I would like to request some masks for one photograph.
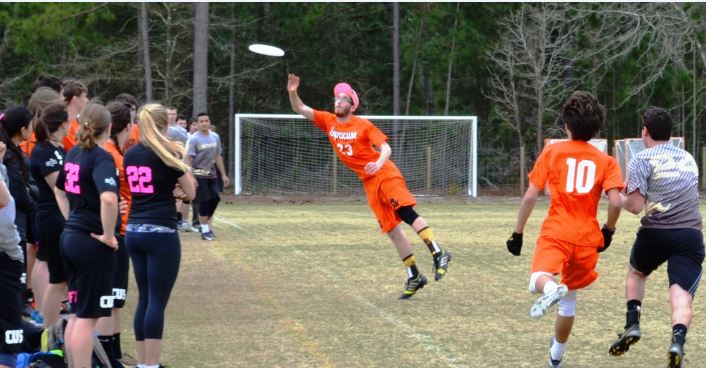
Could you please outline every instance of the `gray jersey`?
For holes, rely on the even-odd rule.
[[[12,259],[20,262],[24,262],[23,252],[21,247],[19,246],[20,238],[15,222],[15,218],[16,212],[14,199],[10,195],[10,202],[4,207],[0,208],[0,252],[4,252]],[[0,164],[0,179],[4,182],[7,188],[8,183],[5,165]]]
[[[182,142],[182,144],[186,145],[188,138],[188,134],[186,130],[187,129],[181,128],[183,127],[173,125],[169,125],[168,128],[167,134],[167,138],[171,141],[177,141]]]
[[[688,228],[702,230],[702,219],[699,207],[698,182],[699,175],[697,166],[692,156],[686,151],[674,146],[670,143],[665,143],[639,152],[630,162],[628,166],[628,176],[627,193],[631,193],[637,190],[646,198],[645,213],[641,220],[642,227],[649,228]]]
[[[192,167],[194,176],[202,178],[217,178],[215,160],[217,156],[222,154],[222,148],[219,136],[216,132],[209,131],[207,135],[197,132],[190,136],[187,145],[187,155],[192,156]]]

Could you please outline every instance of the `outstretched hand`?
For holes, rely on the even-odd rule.
[[[300,82],[300,78],[294,74],[289,74],[288,77],[288,81],[287,88],[288,92],[296,92],[299,86]]]

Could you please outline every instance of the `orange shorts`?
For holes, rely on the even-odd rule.
[[[369,206],[377,219],[383,233],[388,233],[393,229],[402,221],[396,212],[397,209],[404,206],[412,206],[416,205],[416,201],[408,189],[403,178],[398,176],[389,177],[375,177],[363,182]]]
[[[561,274],[561,283],[565,284],[570,290],[574,290],[584,288],[590,285],[598,278],[598,274],[595,270],[599,256],[596,247],[585,246],[581,246],[562,240],[544,237],[539,237],[537,242],[532,262],[531,272],[545,272],[553,274]]]

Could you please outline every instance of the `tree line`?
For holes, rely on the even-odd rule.
[[[600,136],[611,140],[640,135],[639,111],[651,105],[667,108],[675,119],[674,135],[686,137],[686,147],[699,161],[704,139],[705,60],[706,7],[695,3],[307,3],[4,3],[0,4],[0,108],[22,103],[38,74],[52,74],[64,79],[80,79],[88,86],[90,95],[106,101],[125,91],[142,100],[176,106],[187,115],[207,111],[221,135],[231,136],[232,116],[236,112],[290,113],[285,87],[287,71],[302,76],[301,92],[311,106],[324,109],[331,107],[331,88],[336,82],[346,81],[359,91],[363,114],[476,115],[480,119],[480,185],[496,187],[518,183],[518,147],[526,147],[530,164],[541,149],[544,138],[563,136],[562,125],[557,120],[562,102],[572,90],[582,89],[594,93],[608,110],[608,121]],[[287,52],[282,59],[251,54],[246,47],[253,42],[277,45]]]

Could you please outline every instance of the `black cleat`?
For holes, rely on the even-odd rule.
[[[414,278],[408,278],[405,284],[405,289],[398,299],[408,299],[415,295],[416,291],[422,288],[427,284],[427,278],[420,273]]]
[[[448,268],[449,263],[452,258],[452,254],[445,250],[441,250],[437,255],[433,257],[433,266],[432,271],[435,276],[435,281],[439,281],[446,275]]]
[[[640,328],[638,323],[634,323],[625,329],[625,331],[619,337],[617,341],[613,343],[609,350],[609,354],[616,356],[620,356],[629,350],[629,347],[639,341],[641,337],[641,333]]]
[[[684,355],[683,350],[683,346],[677,342],[672,343],[668,352],[668,368],[679,368],[682,366],[683,356]]]

